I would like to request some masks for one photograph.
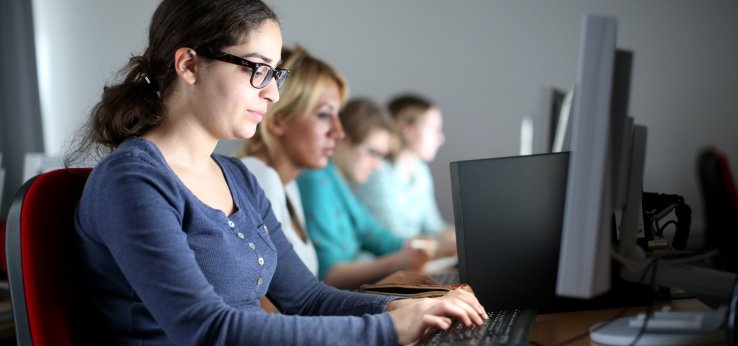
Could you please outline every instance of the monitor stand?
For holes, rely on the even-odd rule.
[[[717,309],[701,311],[670,311],[668,307],[664,310],[651,313],[647,320],[645,313],[604,322],[595,325],[590,328],[590,336],[592,341],[607,345],[639,345],[656,346],[701,345],[726,342],[726,330],[727,308],[724,306]]]
[[[643,173],[645,161],[646,128],[636,124],[633,128],[629,158],[627,195],[622,217],[622,228],[618,249],[618,256],[624,264],[621,269],[623,279],[637,283],[643,283],[645,277],[650,277],[651,286],[676,287],[699,296],[723,302],[731,301],[731,312],[725,307],[700,311],[670,311],[669,307],[664,311],[658,311],[647,316],[642,314],[620,318],[595,325],[590,328],[590,337],[592,341],[607,345],[648,345],[652,346],[667,345],[700,345],[725,342],[728,335],[727,329],[735,323],[735,303],[738,287],[735,273],[721,271],[663,260],[652,259],[652,267],[642,250],[636,245],[638,216],[641,212],[640,208],[641,204]]]

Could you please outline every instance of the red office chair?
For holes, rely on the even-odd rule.
[[[9,283],[18,345],[78,345],[84,343],[91,328],[85,322],[84,305],[79,298],[79,280],[75,277],[77,270],[74,236],[74,212],[91,168],[71,168],[56,170],[39,175],[26,182],[17,193],[9,211],[7,222],[6,249]]]
[[[706,249],[718,249],[720,253],[717,263],[717,268],[734,272],[738,272],[738,252],[736,246],[738,246],[738,194],[727,159],[723,153],[714,148],[709,148],[702,151],[699,155],[697,165],[705,212],[706,227],[705,244]]]

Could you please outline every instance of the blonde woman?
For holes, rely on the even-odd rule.
[[[402,269],[418,270],[432,255],[433,250],[426,247],[412,245],[428,242],[409,241],[405,238],[393,235],[391,231],[380,226],[355,198],[347,185],[347,181],[362,181],[367,179],[390,151],[394,131],[392,120],[383,108],[366,99],[354,99],[340,113],[341,123],[344,127],[345,137],[338,143],[333,160],[323,168],[306,170],[297,179],[303,199],[309,233],[316,243],[320,264],[320,272],[328,283],[341,287],[354,287],[373,282]],[[361,258],[364,253],[374,256]]]
[[[338,116],[339,109],[343,106],[349,91],[349,86],[341,73],[323,61],[309,54],[304,48],[297,45],[291,49],[286,48],[282,50],[283,66],[291,70],[290,81],[281,89],[281,101],[270,106],[262,124],[258,128],[254,136],[243,143],[238,153],[242,161],[256,177],[271,202],[275,215],[282,224],[285,235],[292,244],[297,254],[314,275],[318,275],[318,258],[313,243],[307,233],[300,194],[294,179],[304,168],[324,168],[337,144],[344,135]]]

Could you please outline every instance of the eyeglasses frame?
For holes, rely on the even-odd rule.
[[[273,68],[267,64],[252,62],[237,56],[214,49],[206,46],[194,49],[197,54],[207,58],[250,68],[251,72],[250,82],[253,87],[257,89],[262,89],[267,86],[273,77],[276,82],[278,89],[280,89],[289,75],[289,70],[281,68]],[[255,85],[254,82],[256,71],[261,67],[267,67],[269,75],[265,77],[261,85]]]

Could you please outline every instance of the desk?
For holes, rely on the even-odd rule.
[[[539,344],[546,346],[557,344],[587,331],[594,324],[616,318],[628,316],[647,311],[645,307],[634,307],[630,308],[623,308],[583,311],[547,314],[541,314],[537,316],[530,340]],[[665,305],[671,305],[674,310],[699,310],[708,309],[708,307],[696,299],[680,299],[676,300],[660,302],[654,304],[654,309],[659,309]],[[591,342],[589,336],[586,336],[566,344],[568,346],[600,345]]]

